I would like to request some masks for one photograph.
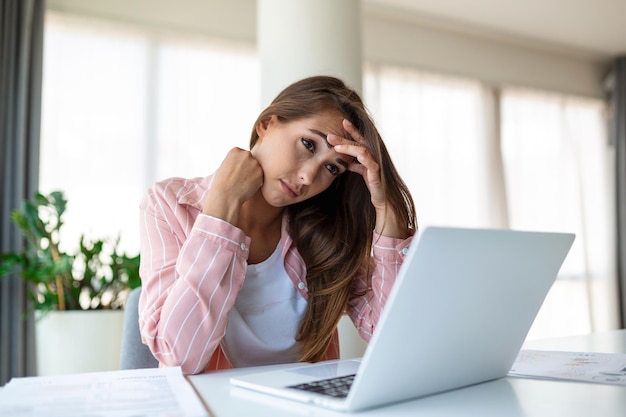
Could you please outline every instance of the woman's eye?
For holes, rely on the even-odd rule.
[[[331,164],[327,164],[329,165],[326,165],[326,169],[334,176],[339,174],[340,172],[339,168],[336,166]]]
[[[310,140],[305,138],[301,138],[301,141],[305,148],[312,152],[315,150],[315,146],[314,142]]]

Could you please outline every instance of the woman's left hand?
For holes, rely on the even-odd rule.
[[[361,135],[354,125],[345,118],[343,121],[343,127],[349,134],[351,138],[344,138],[330,133],[327,137],[328,143],[334,146],[335,150],[340,153],[352,156],[356,159],[348,166],[348,170],[357,173],[362,176],[370,193],[371,201],[376,213],[376,220],[375,231],[380,234],[391,237],[404,239],[408,237],[410,233],[406,225],[399,225],[394,210],[387,206],[387,199],[382,184],[380,173],[380,165],[373,155],[366,140]]]
[[[385,209],[386,197],[383,192],[380,174],[380,168],[379,164],[370,151],[368,143],[361,135],[353,124],[345,118],[343,121],[343,128],[350,134],[351,138],[344,138],[330,133],[327,137],[329,144],[333,145],[335,150],[340,153],[352,156],[356,159],[348,166],[348,170],[360,174],[363,178],[370,192],[372,204],[377,211]]]

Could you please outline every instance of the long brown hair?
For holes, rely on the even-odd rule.
[[[370,275],[370,261],[373,231],[375,226],[375,213],[365,181],[359,174],[346,172],[334,180],[329,188],[316,196],[287,208],[290,234],[307,267],[308,304],[296,338],[302,345],[302,361],[318,361],[324,357],[338,322],[345,310],[352,290],[351,281],[358,273]],[[329,111],[335,112],[352,122],[367,142],[369,150],[379,163],[382,183],[388,203],[387,209],[393,210],[397,219],[409,229],[417,228],[413,200],[407,187],[397,172],[379,133],[358,94],[339,79],[328,76],[314,76],[298,81],[284,89],[258,117],[254,126],[274,114],[281,122],[289,122]],[[259,136],[253,127],[250,148],[254,146]]]

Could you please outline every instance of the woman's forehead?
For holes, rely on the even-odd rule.
[[[347,138],[351,138],[347,131],[343,128],[343,124],[342,122],[344,118],[341,114],[334,112],[326,112],[302,119],[304,123],[309,124],[308,128],[311,130],[315,130],[324,134],[325,135],[332,134]]]

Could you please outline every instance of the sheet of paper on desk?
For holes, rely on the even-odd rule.
[[[23,417],[72,417],[76,416],[139,417],[209,417],[208,412],[187,379],[183,375],[179,367],[87,373],[59,376],[14,378],[0,390],[0,416]]]
[[[574,381],[617,385],[626,386],[626,354],[601,353],[530,350],[521,350],[509,373],[510,376],[545,379]]]

